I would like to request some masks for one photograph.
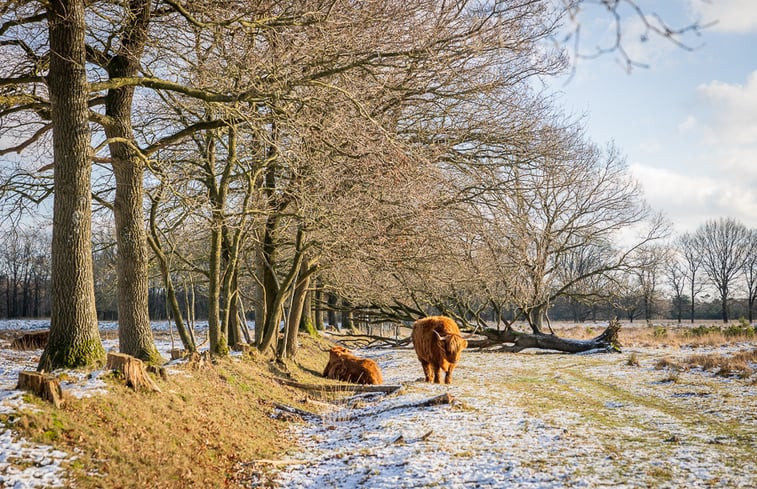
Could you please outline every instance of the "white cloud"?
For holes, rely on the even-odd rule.
[[[674,224],[677,231],[692,231],[707,220],[722,217],[733,217],[751,228],[757,228],[757,194],[747,182],[741,180],[739,175],[730,171],[705,176],[680,173],[667,169],[635,163],[629,167],[630,172],[637,178],[644,188],[646,199],[653,208],[663,210]]]
[[[757,144],[757,70],[748,77],[746,84],[731,84],[719,81],[715,81],[697,86],[697,93],[708,109],[709,120],[703,122],[710,136],[715,143],[723,142],[737,144]]]
[[[698,126],[698,122],[695,116],[689,115],[686,119],[678,125],[679,132],[684,133],[689,132],[693,130]]]
[[[742,33],[757,32],[757,3],[753,0],[690,0],[690,6],[696,17],[700,19],[700,24],[706,24],[712,22],[718,22],[711,29],[723,32]]]

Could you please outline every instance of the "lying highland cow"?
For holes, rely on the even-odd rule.
[[[446,372],[445,383],[450,385],[452,378],[452,373],[459,359],[462,350],[467,347],[467,341],[461,337],[459,328],[453,320],[444,316],[433,316],[417,320],[413,326],[412,339],[415,350],[424,372],[426,382],[441,383],[441,371]]]
[[[329,360],[324,370],[323,377],[349,382],[363,384],[382,384],[383,382],[381,371],[378,365],[374,360],[359,358],[343,347],[339,346],[331,347]]]

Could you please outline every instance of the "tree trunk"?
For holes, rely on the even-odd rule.
[[[529,324],[531,328],[533,333],[536,335],[542,334],[542,327],[544,322],[545,312],[545,306],[537,306],[528,311]]]
[[[166,290],[166,298],[184,348],[189,352],[193,352],[197,349],[195,337],[192,330],[187,328],[185,324],[171,276],[168,259],[163,250],[156,227],[155,218],[155,214],[157,206],[157,202],[153,202],[150,212],[150,218],[149,222],[150,230],[150,234],[148,238],[149,243],[157,259],[161,272],[161,276]]]
[[[236,259],[232,265],[227,265],[227,269],[226,273],[231,275],[228,285],[228,289],[226,293],[225,292],[227,312],[224,316],[227,322],[228,342],[233,349],[238,350],[242,344],[247,342],[245,337],[242,332],[242,328],[247,326],[240,321],[240,298],[238,286],[238,269]]]
[[[261,261],[263,276],[262,284],[263,292],[263,297],[265,301],[265,317],[260,325],[262,328],[258,345],[259,351],[264,351],[273,344],[279,329],[280,313],[281,304],[279,300],[280,293],[278,281],[275,275],[274,265],[276,257],[275,255],[276,249],[273,236],[278,224],[278,217],[274,216],[269,216],[266,222],[265,232],[263,244],[261,252]],[[259,324],[256,316],[256,329]]]
[[[329,307],[327,311],[328,323],[331,326],[337,329],[340,329],[336,319],[336,313],[335,309],[337,304],[337,300],[336,296],[332,293],[327,293],[328,297],[328,303]]]
[[[91,157],[88,106],[89,89],[85,69],[85,36],[84,2],[80,0],[51,0],[48,19],[50,48],[48,81],[51,103],[51,116],[53,127],[54,181],[51,296],[52,301],[50,339],[40,358],[38,370],[48,371],[61,367],[73,368],[93,364],[104,359],[105,353],[100,337],[96,315],[91,240]]]
[[[220,311],[221,275],[221,248],[222,238],[221,221],[215,209],[212,214],[214,214],[211,232],[211,237],[209,262],[208,309],[208,328],[210,344],[209,349],[212,355],[225,356],[229,354],[228,345],[228,338],[222,328]]]
[[[297,338],[300,322],[304,315],[304,308],[306,301],[307,292],[310,281],[310,273],[309,266],[301,267],[298,282],[294,288],[292,301],[288,321],[288,336],[286,344],[285,354],[286,358],[294,359],[297,353]]]
[[[151,363],[161,363],[162,359],[156,349],[150,323],[148,303],[148,264],[147,244],[143,211],[143,188],[144,160],[138,149],[133,133],[131,121],[134,87],[123,87],[109,90],[106,97],[105,111],[110,121],[105,125],[105,132],[110,141],[109,145],[116,184],[115,202],[113,207],[116,225],[117,249],[119,348],[121,352]],[[141,56],[146,42],[151,2],[147,0],[131,0],[123,20],[123,30],[118,51],[108,62],[106,68],[110,79],[138,76]]]
[[[316,329],[320,330],[324,330],[323,317],[323,308],[322,304],[323,296],[323,290],[320,283],[320,279],[316,280],[316,285],[314,299],[314,317],[315,325]]]
[[[286,297],[293,292],[294,285],[300,272],[303,259],[302,244],[304,232],[302,228],[298,229],[295,241],[295,253],[289,271],[280,284],[276,281],[278,291],[270,304],[266,306],[268,313],[266,320],[266,332],[264,335],[263,341],[258,347],[260,351],[264,351],[273,345],[273,338],[278,336],[282,310]],[[283,357],[285,351],[286,345],[284,345],[278,349],[276,353],[279,357]],[[271,269],[269,273],[273,276],[275,270]],[[292,327],[297,329],[298,324],[293,324]],[[285,333],[284,342],[289,338]],[[267,264],[266,268],[271,268]]]
[[[342,319],[342,328],[349,329],[353,329],[353,312],[351,308],[351,304],[345,298],[342,303],[344,308],[341,315]]]
[[[728,323],[729,319],[728,314],[728,304],[727,302],[728,298],[728,294],[727,290],[723,290],[722,292],[721,290],[721,306],[723,323]]]

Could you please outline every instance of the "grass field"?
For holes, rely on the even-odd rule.
[[[360,352],[378,360],[387,383],[404,385],[396,394],[355,398],[348,408],[331,395],[312,403],[313,395],[280,385],[274,377],[286,376],[302,382],[326,382],[318,376],[326,361],[328,340],[302,337],[303,348],[297,364],[278,366],[259,356],[235,357],[200,370],[187,364],[170,367],[168,380],[157,380],[162,393],[135,393],[105,375],[103,392],[79,399],[70,397],[60,410],[26,394],[24,404],[0,410],[0,420],[11,432],[33,444],[48,445],[66,455],[62,463],[66,486],[81,488],[285,487],[517,487],[757,487],[757,381],[755,355],[757,340],[747,332],[740,336],[713,323],[698,324],[699,334],[686,326],[641,323],[623,327],[620,337],[623,354],[570,355],[532,351],[510,354],[488,351],[465,351],[452,386],[436,386],[417,381],[422,372],[411,348]],[[33,368],[37,352],[16,353],[7,349],[12,332],[0,336],[3,371],[13,377],[17,365]],[[12,455],[0,467],[0,477],[11,472],[44,468],[44,459]],[[596,337],[605,325],[554,323],[559,335],[580,338]],[[274,409],[276,402],[322,413],[321,421],[306,423],[296,416],[286,416]],[[453,404],[426,408],[398,408],[446,392],[455,396]]]

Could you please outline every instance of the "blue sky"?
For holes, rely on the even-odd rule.
[[[623,46],[633,60],[648,64],[649,68],[635,68],[628,74],[618,53],[606,54],[594,59],[577,59],[572,77],[559,80],[554,86],[560,91],[559,102],[570,113],[584,116],[588,136],[598,144],[612,142],[626,155],[629,169],[644,187],[646,199],[655,210],[663,211],[672,222],[676,232],[692,231],[706,220],[719,217],[734,217],[751,228],[757,228],[757,0],[665,0],[637,2],[647,14],[658,14],[672,27],[682,27],[697,21],[705,24],[714,20],[718,23],[702,31],[701,36],[688,35],[683,39],[693,50],[683,49],[664,39],[653,36],[642,42],[643,26],[636,14],[628,10],[623,11]],[[607,46],[612,38],[614,19],[597,7],[587,7],[580,16],[582,35],[579,51],[590,54],[597,45]]]

